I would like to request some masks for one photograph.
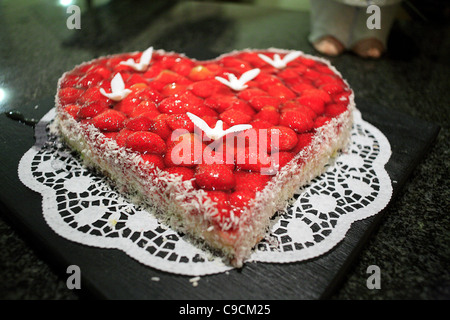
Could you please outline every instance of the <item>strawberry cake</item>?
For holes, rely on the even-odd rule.
[[[155,214],[160,221],[185,234],[195,243],[218,254],[233,266],[241,267],[253,248],[267,233],[272,218],[278,211],[283,209],[296,191],[324,172],[327,165],[349,142],[352,123],[352,112],[355,107],[352,90],[337,70],[325,60],[307,55],[299,51],[275,49],[233,51],[208,61],[198,61],[182,54],[150,48],[144,51],[106,56],[79,65],[59,78],[56,97],[57,114],[53,127],[68,145],[79,153],[86,165],[107,176],[115,187],[137,205],[145,206]]]

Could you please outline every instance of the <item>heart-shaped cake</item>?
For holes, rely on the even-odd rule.
[[[117,189],[138,205],[143,205],[155,212],[160,221],[185,234],[200,245],[219,253],[235,266],[240,267],[250,254],[253,247],[264,237],[276,212],[284,208],[295,192],[322,173],[332,158],[348,144],[352,122],[352,112],[355,106],[351,89],[339,72],[326,61],[297,51],[276,49],[234,51],[209,61],[198,61],[181,54],[150,48],[145,51],[107,56],[84,63],[65,73],[59,80],[56,98],[57,115],[54,126],[70,147],[80,153],[85,163],[109,177]]]

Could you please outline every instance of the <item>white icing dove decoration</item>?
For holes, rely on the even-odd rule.
[[[150,47],[143,52],[140,59],[139,63],[135,62],[135,60],[131,58],[125,61],[121,61],[120,64],[124,65],[129,66],[135,70],[138,71],[145,71],[148,67],[152,58],[153,51],[153,47]]]
[[[125,98],[128,94],[132,92],[130,89],[125,89],[125,85],[122,77],[120,73],[117,73],[111,81],[111,93],[107,93],[103,88],[100,88],[100,92],[105,96],[110,99],[115,101],[119,101]]]
[[[210,128],[208,124],[204,120],[197,116],[188,112],[186,113],[192,122],[205,133],[206,136],[213,140],[219,139],[228,134],[233,132],[237,132],[245,130],[252,128],[252,125],[248,124],[242,124],[233,126],[223,131],[223,122],[220,120],[217,121],[214,128]]]
[[[258,54],[259,58],[260,58],[269,64],[278,69],[281,69],[286,67],[288,63],[294,60],[302,54],[302,52],[300,51],[295,51],[287,54],[281,59],[280,55],[275,53],[273,59],[263,54]]]
[[[247,82],[252,80],[260,73],[260,69],[256,68],[243,73],[239,79],[233,74],[228,74],[228,80],[224,78],[220,77],[215,77],[216,80],[236,91],[240,91],[248,87],[246,84]]]

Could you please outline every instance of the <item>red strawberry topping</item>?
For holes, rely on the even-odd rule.
[[[292,129],[298,133],[306,132],[312,129],[314,125],[313,119],[307,113],[295,110],[289,110],[282,113],[280,119],[280,125],[288,127]]]
[[[115,141],[119,146],[140,154],[143,161],[137,165],[148,175],[154,175],[157,168],[171,174],[182,177],[182,181],[191,181],[193,188],[205,190],[219,213],[212,221],[221,222],[243,214],[255,195],[269,184],[273,176],[300,152],[309,146],[320,127],[347,111],[352,92],[346,83],[325,63],[301,56],[279,69],[269,64],[258,56],[260,52],[273,59],[275,51],[245,51],[231,54],[215,60],[200,62],[177,54],[155,51],[147,70],[138,71],[119,63],[130,58],[140,62],[141,53],[124,54],[108,57],[82,65],[67,73],[61,81],[57,96],[60,107],[77,121],[96,126],[110,141]],[[222,120],[224,129],[240,124],[252,124],[252,129],[229,135],[216,142],[199,133],[200,128],[194,126],[187,112],[202,118],[210,128],[214,128],[218,120]],[[238,78],[245,72],[259,67],[260,73],[241,90],[233,89],[216,80],[216,76],[227,78],[232,75]],[[120,101],[111,100],[101,93],[101,89],[112,93],[111,80],[120,72],[127,89],[132,91]],[[277,145],[272,145],[270,141],[278,141]]]
[[[234,214],[238,213],[238,217],[241,214],[255,196],[255,191],[253,191],[248,189],[246,190],[242,190],[236,191],[231,194],[230,193],[229,201],[231,206],[237,209]]]
[[[108,131],[112,132],[121,130],[124,126],[124,122],[126,119],[125,115],[117,111],[109,109],[98,115],[91,120],[95,127],[102,131]]]
[[[298,140],[297,135],[294,130],[287,127],[281,126],[275,126],[270,128],[268,132],[268,151],[289,151],[297,145]]]
[[[106,110],[109,108],[106,104],[99,101],[94,101],[94,102],[87,104],[83,105],[79,110],[77,115],[79,119],[89,119],[94,117]]]
[[[216,190],[221,191],[230,190],[234,188],[236,183],[234,175],[232,170],[227,165],[223,164],[199,164],[196,169],[195,173],[195,177],[197,185],[201,188],[208,190]]]
[[[67,88],[63,88],[58,91],[58,96],[59,100],[62,105],[71,104],[75,103],[78,99],[84,92],[84,90],[70,87],[65,87]]]
[[[126,147],[131,149],[134,151],[144,154],[150,153],[155,154],[164,154],[166,150],[166,146],[164,140],[158,135],[154,133],[150,132],[143,131],[139,131],[131,134],[126,138],[125,145]]]

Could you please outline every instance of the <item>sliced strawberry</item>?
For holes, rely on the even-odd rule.
[[[257,119],[250,122],[250,123],[254,129],[268,129],[273,126],[273,124],[267,121],[259,119]],[[279,120],[279,115],[278,118]]]
[[[101,93],[100,91],[100,87],[92,87],[90,88],[89,88],[82,94],[78,100],[79,104],[86,104],[91,103],[97,101],[99,101],[109,105],[112,104],[112,101]]]
[[[164,170],[171,174],[182,176],[182,181],[185,181],[190,180],[194,178],[194,170],[190,168],[186,167],[169,167],[171,168],[167,168]]]
[[[219,85],[219,84],[216,80],[212,79],[208,80],[204,80],[196,82],[193,84],[191,89],[194,94],[199,97],[206,98],[214,94],[217,89]]]
[[[165,155],[165,163],[167,167],[178,166],[185,166],[192,167],[203,162],[203,153],[206,146],[201,140],[200,138],[193,134],[184,134],[177,137],[172,137],[172,141],[168,142],[169,146]]]
[[[84,90],[75,88],[67,87],[68,88],[63,88],[58,91],[58,98],[60,103],[64,105],[67,104],[72,104],[76,102],[81,96],[84,92]]]
[[[126,84],[128,86],[130,86],[138,84],[146,84],[147,82],[147,81],[142,75],[134,73],[127,79]]]
[[[329,65],[325,63],[318,61],[316,64],[315,69],[321,73],[326,74],[330,74],[334,75],[336,73],[331,69],[330,69]]]
[[[147,173],[146,174],[155,172],[155,169],[158,168],[159,170],[163,170],[165,168],[164,161],[161,155],[153,154],[141,154],[143,161],[146,165],[140,167]]]
[[[224,58],[220,60],[224,67],[233,69],[238,70],[239,73],[242,73],[252,69],[252,66],[247,62],[243,60],[236,57],[229,56]]]
[[[160,57],[159,61],[165,68],[169,69],[173,67],[180,59],[181,58],[179,55],[175,54],[171,55],[164,55]]]
[[[272,86],[277,84],[281,84],[282,82],[279,78],[273,75],[266,73],[259,73],[259,74],[255,79],[255,80],[258,84],[258,87],[263,90],[266,91]]]
[[[133,72],[133,69],[129,66],[122,64],[116,64],[112,69],[113,73],[118,74],[116,73],[120,73],[123,75],[127,75]],[[129,57],[127,57],[122,61],[125,61],[129,59]],[[124,81],[126,81],[126,78],[128,77],[124,77]]]
[[[233,172],[227,165],[223,164],[199,164],[196,168],[195,173],[195,177],[197,185],[201,188],[208,190],[216,190],[221,191],[230,190],[234,188],[235,184],[235,178]]]
[[[218,214],[214,217],[215,222],[220,222],[225,215],[226,218],[229,214],[230,209],[229,198],[229,194],[225,192],[221,191],[206,191],[209,199],[213,205],[217,210]]]
[[[135,107],[139,105],[142,101],[149,100],[153,101],[152,91],[144,84],[139,84],[132,85],[129,89],[133,91],[123,99],[116,104],[114,108],[117,110],[122,112],[127,115],[131,115]]]
[[[255,96],[249,100],[250,105],[256,110],[260,111],[263,107],[267,106],[271,106],[277,108],[278,108],[281,102],[279,98],[267,95],[265,96]]]
[[[299,152],[309,145],[311,143],[313,135],[313,133],[302,133],[297,135],[298,140],[297,145],[290,151],[294,153],[296,153],[295,154]]]
[[[322,74],[312,68],[308,68],[302,73],[303,77],[312,81],[316,81],[321,75]]]
[[[207,145],[203,152],[203,163],[208,164],[224,164],[228,166],[231,170],[235,169],[235,151],[232,147],[232,141],[230,145],[230,143],[226,141],[226,138],[223,138],[222,141],[217,140]]]
[[[291,89],[293,91],[298,94],[302,94],[304,91],[312,89],[316,89],[315,88],[311,83],[307,82],[304,81],[304,82],[299,83],[292,86]]]
[[[185,104],[176,96],[170,96],[161,101],[161,102],[158,106],[158,110],[163,113],[172,114],[181,114],[186,113],[187,109],[186,111]]]
[[[161,83],[165,85],[171,83],[175,83],[186,84],[190,83],[187,78],[173,71],[169,70],[162,70],[154,79],[154,81],[157,82]]]
[[[317,116],[317,114],[309,107],[300,103],[296,100],[291,100],[287,102],[282,106],[280,111],[281,113],[289,111],[294,111],[304,113],[309,117],[314,120]]]
[[[306,132],[312,129],[314,125],[313,119],[306,113],[294,110],[283,111],[280,117],[280,125],[289,127],[298,133]]]
[[[80,106],[78,105],[73,104],[71,105],[66,105],[64,108],[64,110],[74,118],[77,118],[77,115],[80,109]]]
[[[106,61],[106,62],[105,66],[110,70],[114,69],[121,61],[125,61],[128,59],[128,55],[122,54],[111,57]]]
[[[174,82],[172,83],[167,84],[159,90],[163,96],[176,96],[186,91],[187,89],[187,85],[183,84],[179,84],[179,83]]]
[[[309,58],[304,57],[300,57],[296,59],[298,60],[298,61],[304,65],[308,67],[312,67],[316,65],[318,62],[316,60]]]
[[[269,168],[271,159],[269,155],[258,149],[254,150],[248,147],[243,148],[237,148],[236,155],[236,170],[244,170],[252,172],[260,172],[265,168]]]
[[[332,99],[335,103],[346,104],[346,106],[349,102],[349,96],[350,96],[352,92],[349,90],[344,90],[344,91],[337,93],[336,93],[332,95]]]
[[[111,109],[109,109],[96,116],[92,120],[92,124],[100,130],[103,131],[107,131],[112,132],[121,130],[124,126],[124,121],[126,120],[126,116],[122,113]]]
[[[155,103],[160,103],[163,99],[164,98],[162,94],[161,94],[157,91],[149,87],[139,90],[138,97],[143,101],[149,100]]]
[[[206,115],[208,116],[201,116],[202,120],[203,120],[207,123],[210,128],[214,128],[215,127],[218,120],[218,116],[210,116]],[[199,115],[197,114],[196,114],[197,116]]]
[[[149,118],[144,115],[141,115],[134,118],[129,119],[126,123],[125,127],[130,130],[135,131],[148,131],[152,128],[153,124],[153,121]]]
[[[307,66],[299,63],[294,64],[296,65],[292,65],[291,64],[290,69],[294,71],[300,75],[304,75],[303,74],[308,68]]]
[[[92,73],[94,73],[100,75],[103,79],[107,79],[111,77],[111,71],[107,68],[105,66],[99,65],[95,65],[87,72]]]
[[[129,135],[135,132],[133,131],[125,128],[121,130],[120,130],[114,139],[119,146],[122,147],[126,147],[126,140]]]
[[[290,79],[298,79],[299,77],[297,72],[291,68],[286,68],[278,73],[278,77],[279,77],[285,80]]]
[[[329,117],[335,117],[346,111],[347,111],[347,106],[342,104],[333,103],[325,106],[325,115]]]
[[[281,152],[275,153],[271,155],[271,162],[272,168],[271,166],[272,174],[273,174],[279,171],[280,170],[285,166],[294,158],[294,154],[292,152],[282,151]]]
[[[189,73],[188,78],[194,81],[198,81],[210,79],[214,78],[215,74],[215,73],[211,71],[208,67],[202,65],[198,65],[194,67],[193,67]]]
[[[226,111],[232,110],[235,111],[239,111],[246,114],[250,116],[254,116],[256,113],[254,109],[246,102],[243,100],[237,99],[235,103],[228,109]]]
[[[94,101],[81,107],[79,110],[77,115],[79,119],[89,119],[94,117],[100,114],[104,111],[108,109],[108,105],[102,102],[98,101]]]
[[[307,96],[302,96],[296,99],[296,101],[305,106],[309,107],[317,115],[323,114],[325,110],[325,104],[323,100],[317,97],[311,96],[305,95]]]
[[[150,131],[158,135],[163,139],[165,140],[169,138],[172,132],[166,121],[166,118],[164,114],[159,114],[156,118],[152,119],[152,125],[150,129]]]
[[[278,83],[274,85],[269,87],[267,91],[269,95],[277,98],[282,102],[292,99],[296,97],[296,94],[284,85],[280,83]]]
[[[219,113],[221,113],[235,106],[239,106],[241,104],[245,104],[246,102],[240,99],[233,95],[215,94],[205,99],[204,102],[205,106],[206,106],[215,110]]]
[[[324,125],[331,120],[331,118],[327,116],[318,116],[314,121],[314,128],[318,128]]]
[[[259,112],[253,117],[256,119],[265,121],[270,123],[273,125],[278,125],[280,119],[280,115],[277,108],[271,106],[268,106],[261,108],[260,112]]]
[[[241,99],[248,101],[255,96],[266,96],[267,94],[267,92],[258,88],[251,87],[243,90],[238,93],[237,96]]]
[[[302,92],[301,96],[304,97],[308,96],[309,97],[315,97],[323,100],[324,103],[328,103],[331,102],[331,98],[329,94],[323,90],[319,89],[307,89]]]
[[[177,96],[171,96],[166,98],[159,104],[158,108],[160,112],[168,114],[183,114],[187,112],[191,106],[195,106],[203,104],[203,100],[197,97],[189,91],[184,92],[184,93]]]
[[[148,78],[152,79],[159,75],[164,69],[162,65],[160,64],[152,63],[154,64],[150,65],[146,72],[143,75],[144,78]]]
[[[251,115],[242,112],[238,110],[228,109],[229,110],[225,111],[219,115],[219,118],[229,125],[232,126],[240,124],[248,124],[252,119]]]
[[[194,124],[186,114],[173,114],[168,117],[166,121],[168,125],[172,130],[183,129],[187,131],[192,132],[194,131]]]
[[[192,186],[192,187],[196,188],[196,183],[194,179],[194,171],[192,168],[184,167],[170,167],[165,169],[165,171],[169,173],[177,176],[181,176],[183,182],[186,181],[190,181]]]
[[[235,176],[236,182],[235,191],[247,190],[260,191],[264,189],[267,184],[272,178],[268,175],[262,175],[258,173],[249,172],[245,171],[236,171]]]
[[[104,135],[106,139],[105,140],[106,143],[107,139],[110,139],[115,140],[115,139],[119,132],[103,132]]]
[[[60,84],[60,88],[73,87],[75,87],[80,79],[81,77],[80,75],[76,74],[66,74],[62,80],[61,78]]]
[[[125,145],[126,147],[131,149],[134,151],[144,154],[164,154],[166,150],[166,146],[164,140],[158,135],[154,133],[150,132],[143,131],[139,131],[131,134],[126,138]]]
[[[234,213],[236,214],[234,215],[240,216],[248,206],[251,201],[255,198],[255,191],[248,189],[246,190],[242,190],[236,191],[230,194],[229,199],[231,207],[235,209]]]
[[[239,53],[238,57],[243,60],[251,64],[253,68],[261,68],[266,66],[268,64],[259,57],[257,52],[244,52],[240,54]]]
[[[189,75],[194,65],[194,62],[189,59],[185,58],[179,58],[177,62],[171,67],[171,70],[180,75],[181,75],[185,77]]]
[[[191,105],[187,106],[187,111],[202,118],[207,117],[209,117],[217,119],[218,115],[219,115],[216,111],[211,108],[207,106],[202,103],[202,104],[195,105]]]
[[[327,83],[320,86],[320,89],[325,91],[326,92],[331,96],[339,93],[343,91],[344,91],[345,85],[340,82],[335,82],[331,83]]]
[[[185,131],[186,132],[180,134],[176,134],[172,132],[169,138],[168,140],[167,138],[166,144],[168,148],[173,146],[179,143],[184,141],[185,142],[189,141],[190,142],[194,142],[194,140],[196,140],[200,142],[202,142],[202,141],[201,137],[194,133],[192,133]]]
[[[268,132],[268,141],[267,139],[268,147],[268,152],[281,151],[288,151],[294,148],[297,144],[298,140],[297,135],[294,130],[284,126],[275,126],[270,128]]]
[[[335,85],[335,84],[339,85],[340,83],[339,79],[337,78],[333,75],[325,74],[324,76],[323,74],[313,81],[314,85],[319,88],[322,89],[323,86],[328,85]]]
[[[135,107],[133,109],[130,115],[131,118],[136,117],[145,113],[147,117],[151,118],[152,119],[159,115],[160,113],[157,108],[155,103],[151,101],[147,100],[143,101]]]
[[[94,86],[101,82],[101,81],[105,79],[99,74],[95,73],[88,73],[79,79],[79,80],[77,84],[78,87],[86,89],[90,87]]]

